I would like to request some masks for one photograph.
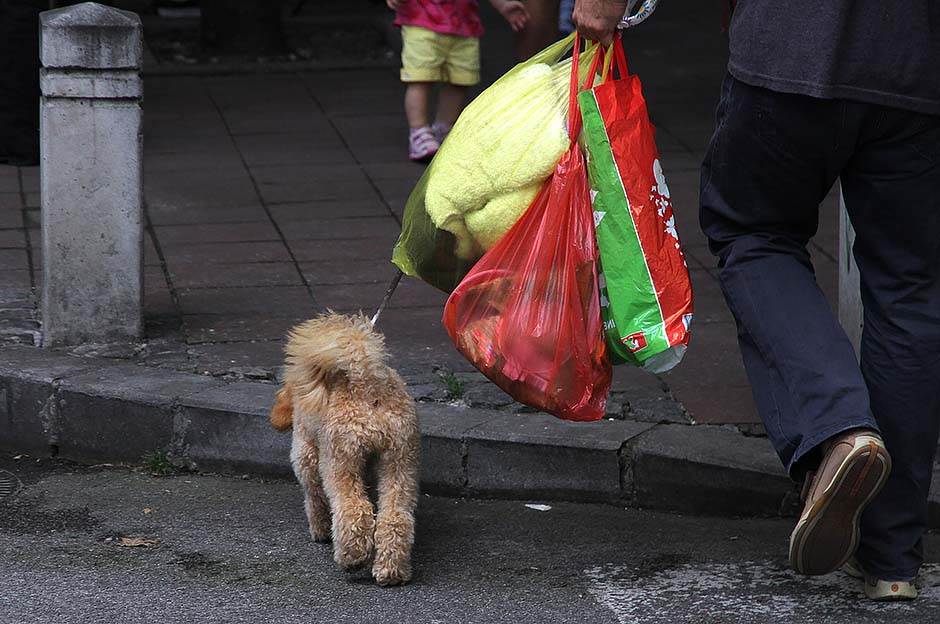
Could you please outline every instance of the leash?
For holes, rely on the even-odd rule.
[[[387,306],[391,298],[398,286],[404,274],[399,269],[390,282],[382,301],[371,320],[372,325],[374,328],[379,319],[381,314]]]

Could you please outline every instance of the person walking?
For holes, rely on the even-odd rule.
[[[790,562],[798,572],[814,575],[842,569],[864,578],[866,595],[879,601],[916,598],[914,582],[924,558],[922,538],[927,525],[927,500],[940,426],[940,71],[940,0],[921,0],[899,3],[865,0],[810,1],[738,0],[731,24],[729,70],[721,88],[716,127],[701,168],[700,221],[718,265],[723,292],[737,323],[740,348],[759,411],[773,445],[793,479],[804,481],[805,507],[790,540]],[[860,272],[864,319],[860,361],[817,284],[807,244],[818,228],[818,206],[838,178],[857,238],[853,250]],[[573,18],[583,36],[609,43],[627,0],[578,0]]]

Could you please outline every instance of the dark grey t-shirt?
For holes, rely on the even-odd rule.
[[[940,0],[739,0],[731,23],[729,71],[742,82],[778,91],[824,98],[843,98],[940,115]]]

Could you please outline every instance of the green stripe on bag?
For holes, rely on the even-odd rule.
[[[608,345],[611,349],[614,360],[640,365],[650,357],[670,348],[658,299],[635,227],[629,201],[614,158],[604,120],[592,91],[584,91],[579,96],[585,139],[589,146],[588,175],[591,188],[602,275],[601,308]],[[610,296],[611,291],[616,293],[615,298]]]

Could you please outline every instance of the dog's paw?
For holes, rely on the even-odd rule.
[[[311,525],[309,528],[311,537],[317,543],[328,543],[332,541],[332,537],[329,525],[325,527],[315,527]]]
[[[355,545],[342,548],[336,548],[334,555],[334,560],[341,569],[346,572],[352,572],[363,568],[372,560],[372,549],[363,545]]]
[[[370,522],[369,526],[355,527],[341,535],[337,535],[334,541],[334,561],[345,571],[353,571],[362,568],[372,560],[374,552],[373,530]]]
[[[377,560],[372,569],[372,574],[377,584],[384,587],[404,584],[411,580],[412,573],[410,565],[406,564],[397,566],[393,566],[382,564]]]

